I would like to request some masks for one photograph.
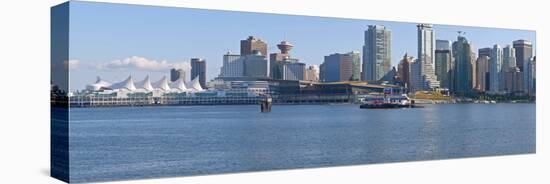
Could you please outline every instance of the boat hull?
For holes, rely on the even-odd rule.
[[[384,103],[380,104],[364,104],[360,105],[360,108],[365,109],[387,109],[404,108],[418,108],[422,107],[420,106],[410,104],[408,105],[399,104],[387,103]]]

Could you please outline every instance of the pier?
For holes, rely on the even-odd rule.
[[[179,105],[183,106],[190,105],[249,105],[260,104],[268,98],[264,96],[255,96],[251,97],[243,96],[227,96],[223,97],[213,96],[159,96],[161,97],[147,96],[119,97],[103,96],[73,96],[69,98],[70,107],[107,107],[130,106],[164,106]],[[271,98],[273,104],[321,104],[344,103],[358,103],[367,95],[341,94],[335,95],[276,95]]]

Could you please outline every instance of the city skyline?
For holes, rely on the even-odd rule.
[[[321,64],[325,56],[335,53],[345,53],[351,51],[361,51],[364,44],[364,33],[370,25],[382,25],[392,30],[391,66],[395,67],[405,53],[416,58],[417,46],[417,23],[413,23],[302,16],[192,9],[187,8],[177,9],[162,7],[112,4],[97,6],[93,3],[77,2],[71,5],[78,10],[70,18],[76,22],[85,21],[91,24],[71,24],[71,50],[70,63],[71,90],[83,89],[85,85],[93,82],[96,76],[101,76],[110,81],[120,81],[131,75],[138,79],[150,74],[153,81],[169,74],[169,68],[181,67],[189,71],[190,58],[204,58],[207,64],[206,79],[208,81],[219,75],[223,60],[223,55],[229,51],[239,53],[240,41],[250,36],[258,37],[267,43],[267,55],[280,52],[276,45],[284,40],[292,42],[294,46],[292,55],[308,66]],[[531,42],[536,51],[535,31],[443,25],[434,24],[435,39],[456,41],[457,31],[467,32],[465,36],[474,46],[474,50],[499,44],[504,47],[521,38]],[[102,15],[89,16],[100,10]],[[232,21],[217,20],[220,16]],[[93,26],[97,24],[105,25],[100,28]],[[338,30],[338,32],[326,31],[331,29]],[[144,62],[151,65],[138,65]],[[141,17],[137,21],[132,17]],[[125,12],[123,17],[119,12]]]

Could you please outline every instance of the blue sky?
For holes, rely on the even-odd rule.
[[[267,41],[269,53],[279,52],[275,45],[284,40],[289,40],[294,46],[290,54],[309,65],[321,65],[324,55],[362,50],[364,33],[368,25],[383,25],[392,30],[392,65],[396,64],[406,52],[416,57],[417,49],[417,40],[416,23],[411,23],[300,16],[209,10],[100,3],[72,1],[70,19],[70,58],[75,62],[70,73],[70,90],[82,89],[95,81],[96,76],[101,76],[108,81],[122,80],[131,74],[135,80],[142,80],[146,75],[150,75],[153,81],[159,79],[164,75],[169,75],[168,67],[175,66],[186,67],[191,57],[205,58],[207,62],[207,80],[216,77],[222,64],[222,55],[228,51],[239,53],[239,45],[241,40],[253,35]],[[535,31],[440,25],[433,25],[437,39],[456,40],[457,31],[465,31],[467,39],[474,44],[475,48],[489,47],[495,44],[506,45],[517,39],[526,39],[535,43]]]

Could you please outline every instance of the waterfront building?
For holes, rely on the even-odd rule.
[[[363,56],[363,75],[362,79],[366,81],[376,81],[382,78],[385,74],[391,70],[391,30],[384,26],[378,25],[369,25],[367,31],[366,29],[364,37]]]
[[[498,45],[494,45],[491,53],[490,62],[489,67],[490,65],[489,73],[490,71],[490,84],[489,91],[492,93],[499,93],[502,88],[500,87],[501,83],[502,69],[502,62],[503,64],[502,58],[503,54],[502,52],[502,48]]]
[[[244,76],[244,59],[239,55],[233,54],[229,52],[227,52],[227,53],[223,55],[223,64],[220,73],[220,77],[240,77]]]
[[[154,89],[154,88],[150,80],[149,76],[146,76],[142,81],[135,83],[136,89],[141,89],[145,91],[153,91]],[[180,75],[180,80],[183,80],[184,78],[183,74],[181,77]]]
[[[254,54],[255,49],[256,50],[258,51],[263,55],[261,56],[267,57],[267,43],[263,41],[263,40],[253,36],[249,36],[246,40],[241,40],[240,45],[240,55],[243,56]]]
[[[451,42],[448,40],[436,40],[435,61],[435,75],[437,76],[437,80],[440,81],[440,87],[449,89],[450,87],[450,78],[453,59],[452,55],[451,46]]]
[[[270,94],[270,90],[269,83],[268,81],[228,81],[227,84],[229,84],[225,91],[225,96],[244,96],[248,97],[263,96]]]
[[[183,77],[183,81],[184,80],[186,79],[186,75],[184,70],[182,69],[172,68],[170,71],[170,81],[174,82],[175,81]]]
[[[206,87],[206,62],[204,59],[198,58],[192,58],[191,61],[191,80],[193,80],[198,77],[199,82],[202,88],[205,89]]]
[[[403,58],[398,65],[397,73],[397,77],[399,80],[402,86],[403,86],[406,88],[410,87],[411,85],[410,77],[411,73],[411,65],[414,61],[414,57],[410,56],[409,57],[407,53],[403,56]]]
[[[132,77],[133,76],[129,76],[128,78],[122,81],[114,83],[106,88],[111,89],[112,89],[128,91],[133,91],[137,89],[135,86],[134,81]]]
[[[329,82],[348,81],[352,81],[353,71],[353,54],[349,53],[344,54],[336,53],[324,57],[324,61],[320,67],[320,80],[323,82]]]
[[[288,80],[272,79],[268,77],[228,77],[226,78],[216,78],[212,81],[214,82],[215,90],[220,90],[225,91],[226,86],[228,81],[229,82],[233,81],[240,82],[267,81],[269,84],[269,89],[273,97],[276,97],[277,95],[284,94],[294,95],[299,94],[300,90],[300,86],[301,82],[305,82],[306,81],[292,80]]]
[[[157,90],[160,90],[164,92],[167,92],[171,90],[170,83],[166,77],[167,76],[163,76],[160,80],[157,81],[152,83],[152,87]],[[132,89],[131,91],[133,91]]]
[[[484,92],[489,90],[489,78],[490,80],[489,73],[489,56],[483,55],[477,58],[476,66],[477,64],[476,70],[477,76],[476,80],[476,85],[475,89],[480,92]]]
[[[333,102],[349,102],[349,98],[355,95],[359,95],[363,96],[370,95],[374,93],[379,94],[383,94],[385,89],[389,89],[393,95],[400,95],[404,92],[402,87],[400,86],[389,84],[373,84],[369,82],[361,81],[342,81],[344,82],[339,82],[317,83],[310,85],[303,86],[300,90],[300,94],[314,99],[319,101],[319,97],[329,99]]]
[[[475,63],[473,51],[473,47],[469,41],[464,36],[460,35],[456,38],[458,40],[453,43],[453,55],[454,59],[453,76],[454,74],[453,81],[453,85],[451,89],[452,92],[461,94],[470,93],[472,90],[474,83],[475,85],[474,78],[475,69],[472,63]]]
[[[270,95],[271,93],[270,86],[272,86],[269,81],[257,80],[250,78],[250,80],[240,80],[244,77],[240,77],[234,78],[229,77],[227,78],[218,78],[213,80],[214,84],[213,89],[218,92],[216,96],[219,97],[254,97]]]
[[[86,85],[86,86],[85,90],[92,91],[97,91],[105,89],[107,89],[110,85],[111,87],[111,83],[105,81],[98,76],[97,77],[96,82],[92,84]]]
[[[316,65],[312,65],[308,67],[307,68],[305,71],[305,79],[303,80],[314,82],[318,82],[319,80],[319,67]]]
[[[252,53],[254,54],[247,55],[245,56],[244,61],[244,76],[249,77],[268,77],[267,69],[268,71],[267,61],[266,57],[260,53],[261,52],[256,50]]]
[[[421,82],[417,83],[413,83],[412,91],[427,90],[432,90],[440,87],[440,83],[437,79],[437,77],[435,74],[435,57],[434,59],[435,51],[435,35],[432,24],[417,24],[418,53],[418,57],[417,61],[421,66],[420,70],[416,74],[420,76],[415,76],[416,79],[421,79]]]
[[[171,82],[165,77],[152,84],[153,90],[149,91],[139,86],[147,86],[149,80],[145,78],[143,84],[133,83],[132,77],[128,77],[126,80],[116,83],[100,90],[92,91],[84,91],[76,93],[70,99],[72,105],[82,107],[121,106],[164,105],[203,105],[226,104],[255,104],[269,96],[273,98],[274,103],[290,103],[294,104],[315,103],[347,103],[358,102],[361,98],[375,93],[382,94],[385,89],[391,89],[392,93],[398,95],[403,92],[402,88],[398,86],[385,84],[372,84],[367,82],[355,81],[349,81],[329,83],[314,83],[306,81],[290,80],[276,80],[268,78],[240,77],[215,78],[211,89],[205,90],[201,88],[198,77],[194,79],[187,84],[180,79],[175,82]],[[100,83],[108,83],[107,81],[99,80]]]
[[[151,82],[150,78],[151,77],[147,76],[142,80],[138,82],[135,82],[132,76],[130,76],[124,80],[119,82],[111,83],[105,81],[98,77],[96,82],[87,86],[85,91],[92,92],[105,92],[105,94],[123,92],[127,94],[134,93],[147,93],[152,92],[159,93],[170,93],[193,92],[197,92],[204,91],[200,85],[198,77],[196,78],[188,84],[185,83],[183,75],[177,80],[171,83],[166,76],[164,76],[155,82]]]
[[[170,89],[174,91],[181,92],[185,92],[189,91],[189,90],[186,83],[185,84],[185,79],[183,76],[181,77],[175,81],[172,81],[169,85]],[[148,80],[148,77],[147,78]]]

